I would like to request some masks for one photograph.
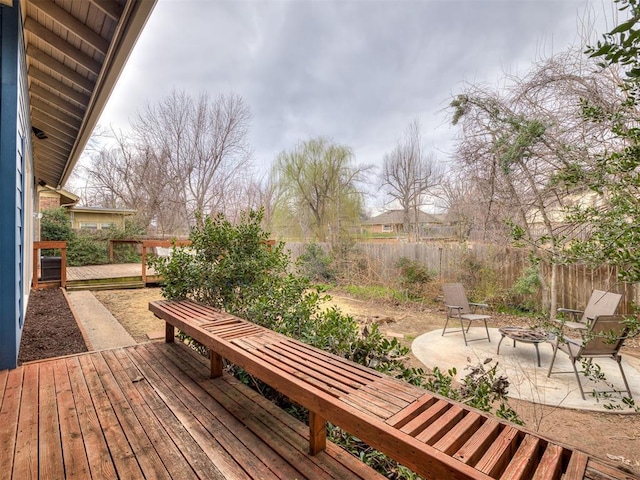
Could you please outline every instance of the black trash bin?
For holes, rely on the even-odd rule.
[[[61,265],[62,261],[61,257],[51,256],[41,256],[41,281],[60,280],[61,278]]]

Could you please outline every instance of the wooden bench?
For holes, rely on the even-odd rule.
[[[173,342],[176,327],[210,349],[211,377],[222,376],[224,358],[237,365],[309,410],[310,454],[316,454],[326,446],[326,421],[331,422],[428,479],[557,479],[610,478],[630,480],[640,478],[623,472],[585,454],[554,443],[536,434],[406,383],[228,314],[191,301],[162,301],[150,302],[149,308],[156,316],[166,321],[166,342]]]

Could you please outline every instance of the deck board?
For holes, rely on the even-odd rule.
[[[224,383],[199,382],[202,387],[218,399],[225,407],[229,411],[253,432],[261,438],[265,439],[271,439],[271,443],[278,455],[288,459],[290,463],[296,463],[300,461],[311,462],[325,471],[331,472],[332,478],[352,478],[355,472],[356,478],[368,478],[372,473],[370,469],[360,462],[350,462],[349,454],[332,443],[328,443],[327,450],[331,456],[343,459],[348,461],[341,463],[324,461],[325,452],[315,456],[310,456],[306,454],[308,446],[308,427],[299,422],[292,421],[292,417],[280,409],[273,410],[269,401],[253,390],[247,389],[238,390],[234,388],[226,388]],[[185,373],[192,377],[194,370],[204,377],[208,374],[208,367],[204,363],[193,357],[174,358],[174,363]],[[232,377],[224,377],[226,384],[237,385],[238,381]],[[251,410],[245,410],[245,396],[251,400]],[[282,441],[272,441],[278,436]]]
[[[8,372],[7,379],[4,390],[2,407],[0,409],[0,436],[0,463],[6,471],[13,471],[16,435],[18,427],[18,418],[20,407],[24,369],[15,369]]]
[[[38,365],[29,365],[25,370],[18,422],[18,427],[15,445],[15,461],[14,474],[15,478],[24,479],[38,479],[38,388]]]
[[[0,372],[0,450],[1,478],[104,478],[237,479],[268,478],[358,479],[383,478],[354,457],[331,443],[327,451],[315,456],[308,455],[308,428],[230,376],[209,379],[208,362],[179,344],[149,344],[31,363],[13,370]]]
[[[41,440],[39,451],[39,472],[40,478],[60,478],[64,476],[64,469],[62,457],[62,446],[60,436],[59,422],[57,412],[57,398],[55,392],[55,385],[53,373],[53,367],[51,363],[46,363],[40,366],[40,379],[39,392],[40,404],[39,415],[43,417],[39,424],[39,430],[38,435]]]

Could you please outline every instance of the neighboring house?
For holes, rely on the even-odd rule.
[[[41,215],[34,215],[34,240],[41,240],[40,231],[40,221],[42,216],[41,213],[46,210],[63,206],[73,206],[79,201],[79,197],[63,189],[56,189],[45,184],[37,187],[36,211]]]
[[[67,207],[75,205],[79,201],[79,197],[63,189],[56,189],[45,185],[45,186],[38,186],[38,212],[53,208],[57,208],[62,206]]]
[[[36,232],[33,214],[38,212],[37,185],[61,188],[67,181],[93,130],[132,49],[155,5],[155,0],[115,0],[111,1],[61,0],[0,0],[0,225],[0,342],[0,369],[15,368],[34,267],[32,250]]]
[[[553,231],[553,235],[560,235],[568,239],[578,237],[585,234],[586,227],[576,228],[568,219],[574,208],[603,207],[603,196],[587,189],[582,189],[560,198],[552,197],[545,199],[545,214],[551,225]],[[532,207],[525,214],[531,232],[534,237],[548,236],[550,233],[539,208]]]
[[[72,227],[74,230],[89,231],[104,230],[112,228],[124,229],[125,225],[125,217],[136,215],[137,211],[133,209],[116,209],[97,207],[83,207],[73,206],[67,209],[70,217]]]
[[[72,193],[62,189],[56,189],[46,186],[38,187],[38,210],[40,213],[48,209],[64,206],[70,218],[71,227],[76,230],[103,230],[113,228],[118,228],[123,229],[125,226],[125,218],[136,214],[138,210],[132,209],[126,209],[95,207],[82,207],[77,205],[80,198]]]
[[[404,227],[404,214],[403,210],[391,210],[361,222],[363,233],[372,234],[406,234]],[[423,232],[430,227],[440,226],[442,224],[440,217],[420,211],[418,213],[418,231]],[[415,214],[411,211],[410,216],[410,232],[416,232]]]

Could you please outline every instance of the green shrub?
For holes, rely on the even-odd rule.
[[[109,263],[108,254],[108,242],[91,234],[83,233],[78,233],[67,243],[67,262],[69,266],[99,265]]]
[[[510,289],[508,293],[510,298],[506,303],[510,307],[515,308],[524,312],[535,312],[537,308],[535,296],[539,291],[541,287],[539,275],[539,260],[532,257],[530,260],[530,265],[525,268],[520,276]]]
[[[477,301],[483,301],[493,303],[498,299],[502,299],[503,291],[501,278],[496,266],[501,264],[500,260],[496,256],[499,252],[493,252],[492,258],[488,260],[480,260],[473,251],[467,251],[462,257],[460,267],[461,269],[457,276],[457,281],[461,282],[465,287],[469,296]]]
[[[509,406],[507,397],[509,384],[508,378],[497,374],[497,363],[491,365],[492,359],[487,359],[483,362],[468,367],[469,373],[457,383],[454,380],[457,373],[455,367],[444,372],[435,366],[429,379],[425,385],[427,389],[439,394],[486,412],[493,412],[496,416],[513,422],[522,425],[522,421],[515,410]]]
[[[298,258],[297,265],[301,273],[314,281],[325,282],[334,282],[336,277],[335,272],[332,268],[333,258],[316,243],[312,243],[305,246],[305,252]]]
[[[40,236],[43,241],[69,241],[74,237],[74,233],[71,227],[71,222],[64,207],[58,207],[56,208],[47,209],[42,212],[42,218],[40,224]]]
[[[408,297],[412,299],[418,299],[424,296],[426,286],[435,279],[436,273],[430,270],[426,267],[415,260],[411,260],[406,257],[402,257],[396,262],[396,266],[400,271],[400,275],[399,279],[401,287],[404,289]]]

